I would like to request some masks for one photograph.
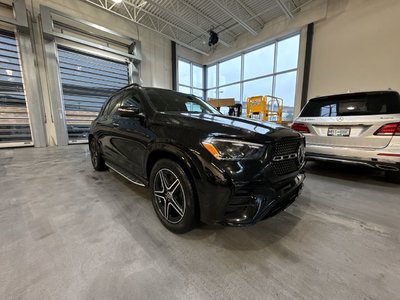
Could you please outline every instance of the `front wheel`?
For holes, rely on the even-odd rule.
[[[101,154],[99,145],[95,138],[91,138],[90,142],[89,143],[89,148],[91,157],[91,161],[93,166],[95,170],[100,171],[108,170],[107,169],[107,165],[106,167],[105,162]]]
[[[152,192],[152,200],[154,209],[158,217],[164,226],[169,230],[177,234],[185,233],[194,228],[196,222],[195,205],[195,197],[191,183],[186,173],[179,164],[171,160],[163,159],[156,163],[152,170],[150,178],[150,185]]]
[[[385,177],[386,181],[394,183],[400,184],[400,171],[386,171],[385,173]]]

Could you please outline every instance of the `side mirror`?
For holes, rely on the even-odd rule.
[[[142,115],[139,108],[134,106],[120,106],[117,111],[117,114],[123,117],[137,117],[142,116]]]

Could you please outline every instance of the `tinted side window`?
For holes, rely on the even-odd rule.
[[[202,109],[200,105],[196,103],[192,102],[186,102],[185,104],[188,112],[197,112],[201,113],[202,111]]]
[[[121,103],[121,106],[132,106],[140,109],[141,107],[141,103],[139,95],[135,90],[129,90],[125,92]]]
[[[113,115],[119,106],[120,101],[124,94],[125,93],[119,93],[115,95],[114,95],[109,102],[106,108],[105,107],[104,115]]]
[[[106,114],[106,112],[108,109],[112,100],[112,98],[109,98],[103,105],[103,106],[99,114],[101,116],[105,116]]]

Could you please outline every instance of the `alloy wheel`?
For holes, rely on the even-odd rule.
[[[156,201],[156,205],[162,217],[168,222],[173,224],[177,224],[183,219],[185,212],[186,207],[186,203],[185,194],[181,183],[177,176],[170,169],[163,168],[158,171],[155,177],[154,182],[153,190]]]
[[[97,165],[99,157],[97,146],[97,144],[94,138],[92,138],[90,142],[90,148],[92,164],[95,166]]]

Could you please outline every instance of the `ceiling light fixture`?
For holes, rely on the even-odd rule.
[[[115,3],[117,3],[117,4],[122,2],[124,0],[111,0]]]

